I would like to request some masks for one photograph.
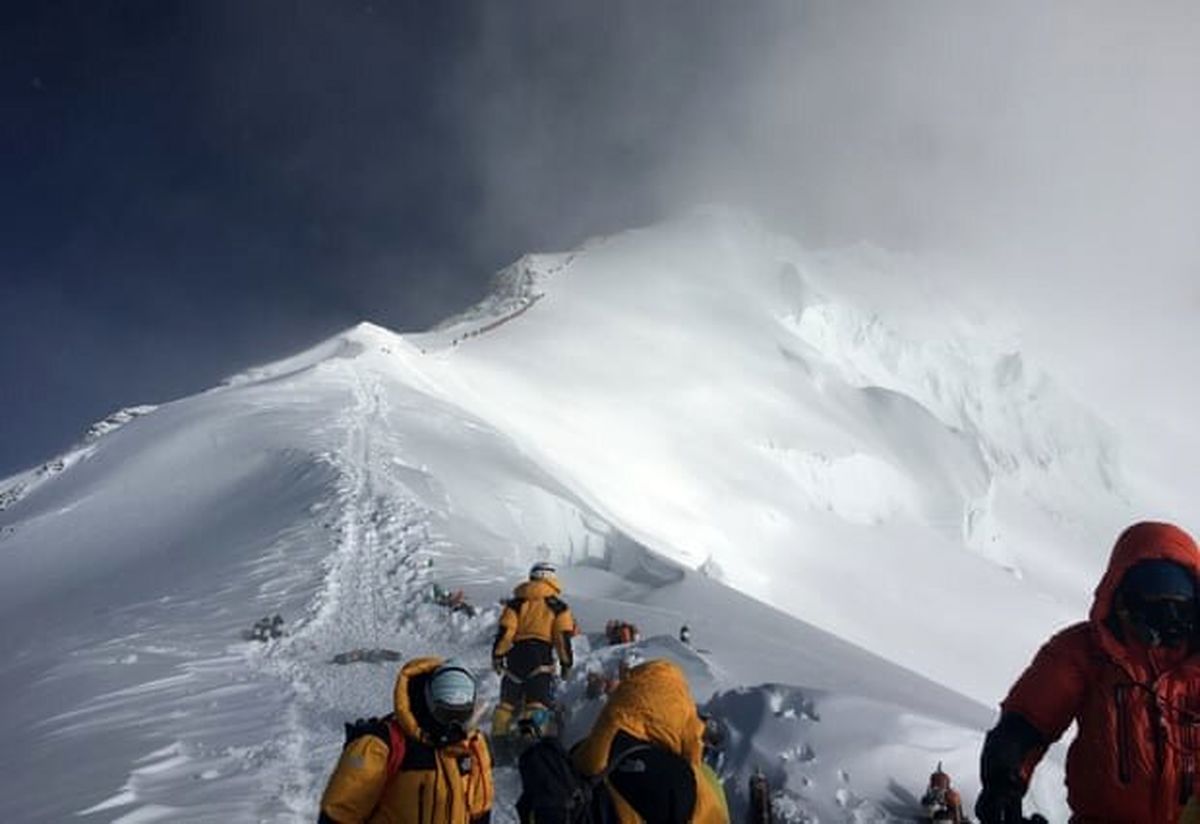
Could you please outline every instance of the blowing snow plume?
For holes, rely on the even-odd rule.
[[[557,244],[553,227],[590,234],[630,223],[629,215],[670,215],[699,202],[730,202],[760,215],[769,225],[816,247],[866,243],[917,257],[938,290],[1018,328],[1022,350],[1052,367],[1065,388],[1121,426],[1133,451],[1147,455],[1164,515],[1193,511],[1194,483],[1179,470],[1178,454],[1200,455],[1200,448],[1182,411],[1198,405],[1193,382],[1164,376],[1153,364],[1170,360],[1175,376],[1200,373],[1196,264],[1200,251],[1188,217],[1200,208],[1200,153],[1195,144],[1200,112],[1192,90],[1200,76],[1200,58],[1190,45],[1200,34],[1200,12],[1186,1],[1157,4],[1152,12],[1120,3],[1064,4],[1011,3],[980,8],[936,1],[913,6],[773,3],[700,12],[682,4],[552,10],[531,24],[495,9],[484,14],[485,46],[466,69],[467,87],[488,90],[472,135],[495,227],[537,249]],[[919,285],[890,268],[879,284],[894,293]]]

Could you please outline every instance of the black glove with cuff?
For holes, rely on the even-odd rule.
[[[1047,744],[1042,736],[1023,716],[1007,711],[986,737],[981,758],[982,789],[975,806],[975,812],[981,824],[1020,824],[1026,821],[1022,812],[1022,801],[1028,787],[1022,775],[1022,766],[1032,751]]]

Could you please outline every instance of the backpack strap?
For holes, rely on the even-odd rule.
[[[568,605],[556,596],[551,595],[544,599],[547,606],[556,616],[560,614],[568,609]]]
[[[346,736],[345,746],[360,738],[367,736],[375,737],[387,745],[389,749],[386,767],[386,774],[389,779],[399,770],[406,753],[406,737],[393,715],[383,717],[361,718],[352,723],[344,724]]]
[[[358,718],[353,722],[344,723],[345,736],[344,747],[361,737],[368,736],[373,736],[387,743],[389,734],[387,727],[390,720],[389,716],[381,717]]]
[[[406,754],[406,739],[397,721],[393,717],[389,722],[387,727],[389,751],[386,770],[388,781],[399,770]]]

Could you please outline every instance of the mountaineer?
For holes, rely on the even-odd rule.
[[[974,810],[983,824],[1022,821],[1021,803],[1032,773],[1048,746],[1060,738],[1074,721],[1079,729],[1066,758],[1066,781],[1073,822],[1137,822],[1141,824],[1176,824],[1197,786],[1197,757],[1200,753],[1200,648],[1197,643],[1197,583],[1200,578],[1200,554],[1192,537],[1176,526],[1144,521],[1127,528],[1117,540],[1106,571],[1096,590],[1088,619],[1058,632],[1043,646],[1002,703],[999,723],[987,736],[981,758],[982,790]]]
[[[573,762],[583,776],[603,776],[618,821],[623,824],[643,821],[712,824],[730,821],[721,781],[703,760],[710,724],[699,714],[681,667],[664,659],[654,659],[631,668],[606,703],[587,738],[572,751]]]
[[[413,659],[402,667],[394,686],[394,712],[381,718],[373,718],[346,725],[347,742],[320,801],[320,824],[488,824],[494,796],[491,758],[484,736],[476,729],[477,685],[474,675],[460,665],[433,657]]]
[[[512,598],[505,602],[492,651],[493,668],[502,678],[499,702],[493,714],[492,733],[494,738],[508,736],[511,731],[514,714],[520,709],[523,717],[537,719],[538,726],[544,726],[555,708],[556,675],[566,679],[573,662],[572,637],[576,632],[575,622],[567,603],[561,599],[562,590],[553,565],[545,561],[534,564],[527,580],[516,587]]]

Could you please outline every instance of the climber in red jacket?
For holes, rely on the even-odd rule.
[[[1127,529],[1116,542],[1106,573],[1096,590],[1088,620],[1059,631],[1042,648],[1003,701],[1000,722],[987,736],[981,759],[982,790],[975,809],[982,824],[1007,824],[1021,821],[1021,802],[1032,771],[1048,747],[1076,721],[1079,730],[1066,759],[1066,781],[1073,822],[1137,822],[1141,824],[1175,824],[1196,783],[1200,736],[1200,645],[1197,636],[1197,583],[1200,579],[1200,553],[1193,538],[1180,528],[1164,523],[1142,522]]]

